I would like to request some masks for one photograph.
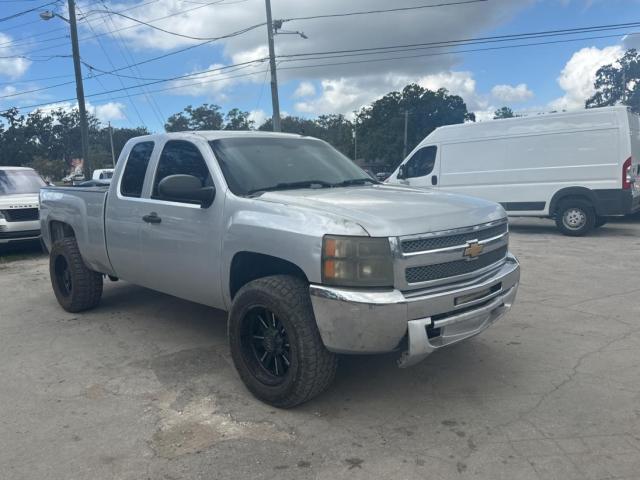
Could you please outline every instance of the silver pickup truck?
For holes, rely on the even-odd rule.
[[[100,300],[105,275],[229,312],[228,334],[233,361],[244,383],[257,398],[284,409],[308,400],[326,389],[335,375],[338,354],[370,354],[398,351],[400,367],[415,364],[433,351],[480,333],[506,312],[514,302],[520,274],[518,260],[508,251],[508,225],[504,209],[495,203],[464,196],[380,184],[322,140],[294,135],[253,132],[220,132],[215,131],[151,135],[130,140],[122,150],[110,187],[44,187],[40,193],[42,235],[50,254],[50,275],[57,300],[67,311],[76,312],[96,307]]]

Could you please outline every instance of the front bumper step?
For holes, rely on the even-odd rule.
[[[507,291],[482,306],[466,312],[449,316],[435,321],[430,317],[408,321],[407,341],[408,347],[398,361],[398,365],[402,368],[408,367],[421,362],[424,358],[438,349],[477,335],[487,328],[510,309],[516,296],[517,288],[517,283]],[[439,331],[439,335],[430,338],[429,329]]]

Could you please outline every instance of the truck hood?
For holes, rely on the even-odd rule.
[[[338,188],[316,189],[304,189],[270,192],[266,192],[258,198],[263,201],[326,212],[334,216],[338,216],[359,224],[372,236],[377,237],[413,235],[475,225],[503,218],[507,215],[499,204],[477,198],[427,189],[420,189],[403,186],[378,185]]]
[[[39,194],[16,194],[14,195],[0,195],[0,210],[4,210],[16,208],[38,208],[39,204]]]

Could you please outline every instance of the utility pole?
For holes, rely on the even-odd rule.
[[[266,13],[268,36],[268,41],[271,81],[272,109],[272,116],[273,132],[281,132],[280,112],[279,105],[278,90],[275,55],[274,40],[274,33],[271,9],[271,4],[270,0],[265,0],[266,8]]]
[[[80,121],[81,141],[84,175],[86,180],[90,180],[92,173],[92,165],[89,156],[88,124],[85,104],[83,84],[79,49],[77,28],[75,6],[75,0],[68,0],[69,19],[73,58],[76,84],[76,90],[79,109]]]
[[[111,150],[112,162],[114,169],[116,165],[114,148],[113,137],[113,133],[110,121],[109,120],[108,125],[109,133]]]
[[[404,115],[404,142],[403,155],[403,159],[406,158],[407,154],[408,144],[408,114],[409,114],[408,110],[405,110]]]

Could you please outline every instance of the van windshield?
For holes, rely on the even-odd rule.
[[[34,194],[39,192],[40,188],[46,185],[44,181],[35,171],[27,170],[0,170],[0,195],[29,194]]]
[[[300,188],[327,188],[378,183],[344,155],[323,141],[310,138],[256,137],[252,138],[229,138],[216,140],[209,142],[218,161],[230,189],[235,195],[246,195],[271,190],[286,190]]]

